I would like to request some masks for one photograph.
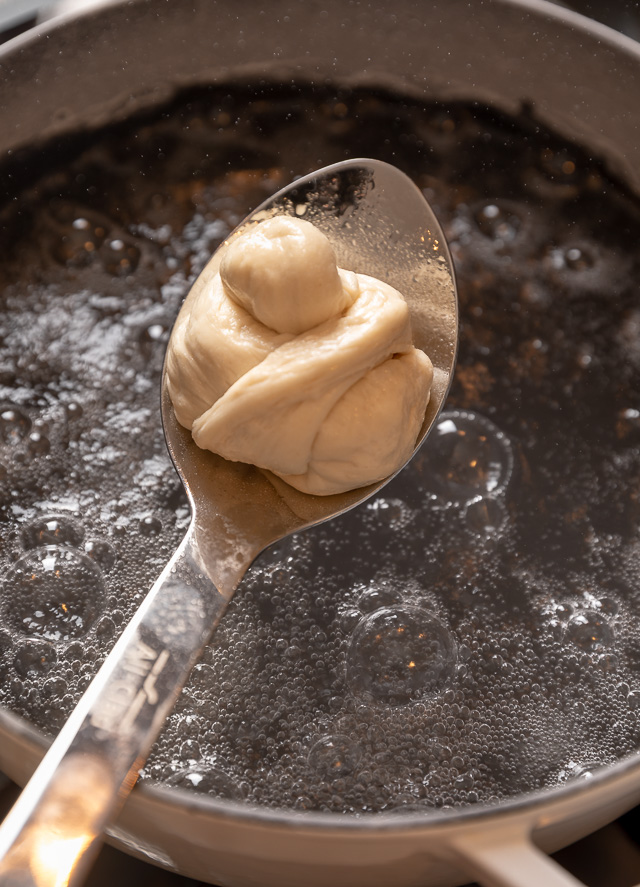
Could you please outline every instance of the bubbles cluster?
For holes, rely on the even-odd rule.
[[[396,705],[440,691],[451,677],[455,663],[455,645],[445,626],[429,612],[416,607],[382,607],[364,618],[357,626],[352,636],[347,655],[347,683],[353,695]]]
[[[503,493],[512,475],[514,462],[511,446],[505,434],[491,422],[481,415],[467,411],[455,410],[442,413],[432,433],[430,445],[416,457],[423,462],[430,475],[434,491],[442,500],[444,504],[457,506],[470,504],[479,500],[495,499]]]
[[[65,641],[85,635],[95,620],[104,595],[100,571],[93,561],[80,552],[54,545],[47,545],[23,556],[15,564],[6,577],[2,599],[6,622],[18,632],[28,637],[43,638],[52,641]]]

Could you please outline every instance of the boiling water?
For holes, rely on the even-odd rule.
[[[190,520],[186,500],[164,450],[158,393],[164,347],[179,305],[212,251],[249,210],[294,176],[353,155],[379,157],[407,170],[433,204],[450,240],[458,274],[462,320],[459,364],[449,404],[427,444],[401,475],[359,510],[272,547],[252,568],[180,699],[143,772],[143,778],[275,807],[365,812],[484,803],[580,777],[637,750],[640,739],[640,538],[640,306],[637,291],[640,207],[586,152],[560,141],[525,116],[517,122],[481,108],[421,104],[371,92],[272,90],[256,99],[248,92],[215,89],[185,96],[161,112],[95,135],[80,135],[2,169],[2,295],[0,369],[1,592],[0,701],[48,733],[55,733],[182,536]]]

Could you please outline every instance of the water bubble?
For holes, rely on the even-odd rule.
[[[84,645],[76,641],[69,644],[66,649],[66,657],[70,662],[79,664],[84,655],[85,649],[86,649]]]
[[[576,779],[587,780],[591,779],[596,771],[600,770],[604,766],[602,762],[595,761],[579,764],[573,764],[568,767],[567,774],[570,778]]]
[[[71,420],[77,419],[81,417],[83,413],[82,406],[78,403],[74,401],[70,401],[65,406],[65,411],[68,419]]]
[[[129,518],[121,514],[115,521],[112,528],[112,532],[114,536],[122,538],[128,535],[129,531],[129,527],[131,522]]]
[[[19,648],[16,653],[14,661],[14,665],[17,672],[24,677],[33,677],[41,675],[49,671],[57,660],[57,655],[54,647],[49,643],[42,641],[29,641]]]
[[[434,490],[453,505],[466,504],[489,496],[496,497],[504,491],[512,475],[514,462],[512,448],[507,438],[492,422],[473,412],[457,410],[442,413],[432,434],[418,455],[418,465],[424,472]]]
[[[196,740],[188,738],[180,745],[180,758],[184,761],[188,760],[197,763],[201,756],[199,743]]]
[[[396,817],[402,815],[424,815],[433,812],[433,804],[427,801],[417,801],[413,798],[405,798],[398,796],[393,799],[394,806],[382,812],[384,816]]]
[[[354,695],[393,705],[400,705],[441,690],[452,676],[456,660],[455,645],[448,630],[433,614],[414,606],[398,606],[379,610],[363,619],[354,632],[347,655],[347,682]]]
[[[67,267],[82,267],[88,265],[94,258],[107,233],[104,225],[84,216],[76,216],[71,223],[67,224],[52,247],[52,254],[56,261]]]
[[[477,779],[477,775],[472,771],[468,771],[455,778],[455,788],[466,792],[472,789]]]
[[[415,518],[415,511],[399,498],[393,498],[378,497],[367,503],[366,507],[368,511],[386,523],[391,529],[398,530],[407,526]]]
[[[564,258],[566,267],[574,271],[583,271],[593,267],[596,262],[592,254],[586,250],[579,247],[571,247],[566,250]]]
[[[617,672],[620,663],[619,658],[616,654],[609,652],[600,654],[596,659],[596,663],[602,671],[609,674]]]
[[[502,204],[490,203],[484,205],[475,211],[474,217],[479,230],[488,238],[500,244],[507,244],[516,239],[522,226],[521,218],[515,210]]]
[[[116,556],[114,549],[107,541],[98,539],[97,540],[88,540],[84,547],[85,553],[104,570],[110,570],[113,566],[115,562]]]
[[[149,515],[139,520],[139,529],[142,535],[147,536],[154,536],[161,532],[162,528],[162,524],[160,520],[152,515]]]
[[[100,251],[100,254],[104,268],[111,275],[120,277],[129,275],[135,271],[138,265],[140,258],[140,250],[135,245],[117,238],[112,240],[105,242]]]
[[[140,335],[140,340],[142,344],[157,343],[163,343],[167,341],[169,336],[169,327],[167,324],[159,323],[153,323],[144,329]]]
[[[149,366],[154,361],[158,361],[162,359],[165,345],[168,341],[171,327],[171,322],[163,318],[156,320],[140,330],[138,334],[138,345],[140,354],[145,361],[149,362]]]
[[[45,681],[43,685],[43,690],[45,694],[51,698],[60,699],[68,692],[68,684],[64,679],[58,676],[52,676]]]
[[[24,439],[28,434],[31,428],[31,421],[28,415],[18,407],[10,404],[5,404],[0,407],[0,438],[5,444],[15,445]]]
[[[362,593],[358,599],[358,606],[363,613],[370,613],[383,607],[392,605],[400,602],[402,598],[400,592],[390,588],[370,588]]]
[[[545,263],[552,268],[558,271],[564,269],[575,272],[581,272],[588,271],[596,266],[597,260],[593,250],[589,247],[584,245],[576,246],[551,247],[547,252],[545,259]]]
[[[12,638],[10,634],[6,631],[0,629],[0,656],[12,648]]]
[[[227,774],[219,768],[206,764],[187,768],[176,773],[167,780],[167,784],[173,786],[190,790],[200,794],[209,794],[232,800],[243,800],[245,795],[242,787]]]
[[[507,514],[504,504],[491,496],[486,498],[479,498],[469,503],[465,511],[465,522],[470,530],[480,536],[492,536],[497,534],[505,523]]]
[[[31,431],[28,437],[28,450],[32,456],[39,456],[48,454],[50,450],[50,442],[47,436],[38,431]]]
[[[616,425],[616,432],[618,437],[631,443],[636,443],[640,441],[640,411],[634,407],[626,407],[619,410]]]
[[[604,291],[610,294],[619,294],[624,280],[630,271],[630,260],[627,254],[607,252],[597,240],[584,237],[580,239],[573,239],[566,243],[548,245],[541,256],[542,263],[552,283],[576,297],[583,297],[589,294],[598,294]]]
[[[599,613],[592,611],[584,611],[576,614],[569,620],[565,632],[565,638],[572,642],[585,651],[592,651],[612,643],[614,634],[610,625]]]
[[[613,617],[619,612],[619,604],[615,599],[605,596],[596,601],[600,613],[605,616]]]
[[[82,542],[84,535],[84,530],[80,525],[66,516],[52,515],[38,518],[24,525],[21,530],[21,540],[25,549],[33,549],[42,546],[60,544],[78,547]]]
[[[8,572],[2,591],[2,603],[8,624],[23,634],[52,641],[62,641],[84,636],[95,620],[102,606],[104,593],[102,578],[98,568],[89,558],[77,551],[56,546],[49,545],[30,552],[18,560]]]
[[[325,779],[335,779],[353,772],[356,768],[361,758],[361,750],[357,743],[345,735],[327,735],[318,740],[311,748],[308,759],[309,765]]]
[[[110,640],[114,636],[116,628],[115,624],[109,616],[104,616],[96,623],[96,637],[101,642]]]
[[[362,618],[362,613],[360,609],[350,608],[343,611],[340,616],[339,624],[342,631],[349,634],[356,626]]]

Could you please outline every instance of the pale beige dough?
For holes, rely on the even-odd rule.
[[[178,421],[190,430],[197,445],[235,461],[248,462],[270,470],[301,491],[322,495],[337,493],[383,479],[399,468],[411,454],[428,404],[433,371],[429,357],[412,346],[408,305],[396,290],[377,279],[339,269],[327,238],[309,223],[292,217],[277,217],[257,225],[230,243],[217,276],[200,291],[187,312],[182,311],[170,340],[167,361],[167,381]]]

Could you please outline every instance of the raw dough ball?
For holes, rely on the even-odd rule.
[[[324,235],[309,223],[292,217],[277,217],[252,227],[229,245],[218,275],[203,273],[184,305],[171,337],[167,358],[167,383],[178,421],[190,429],[197,445],[233,461],[249,462],[273,472],[301,491],[322,495],[337,493],[378,481],[398,470],[410,455],[423,422],[434,372],[428,356],[413,347],[408,306],[398,291],[375,278],[338,269],[332,248]]]

